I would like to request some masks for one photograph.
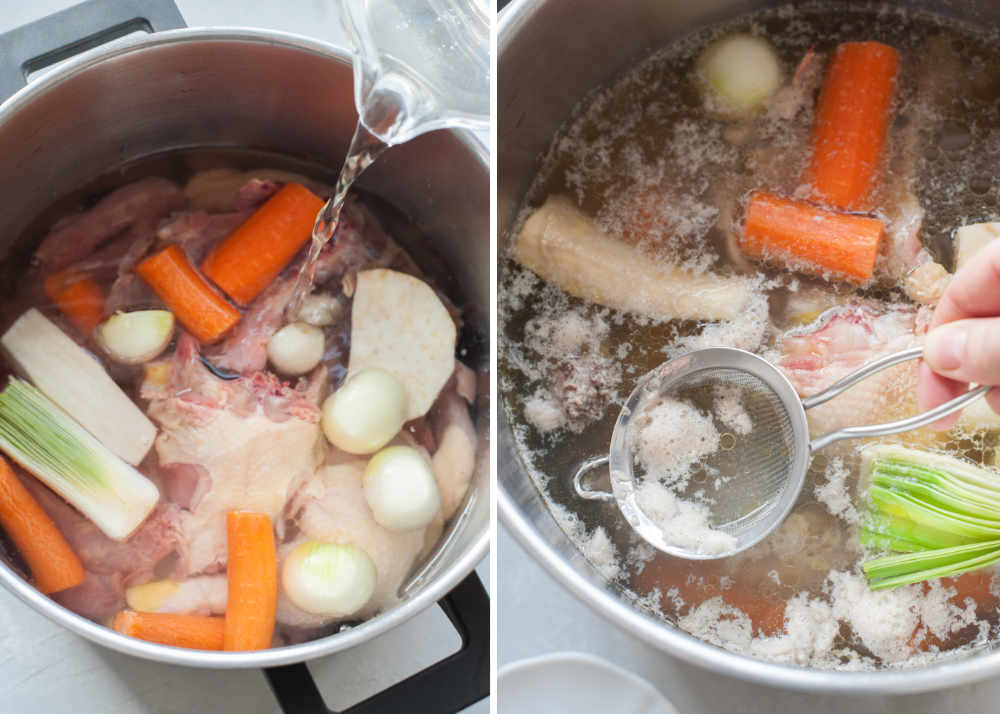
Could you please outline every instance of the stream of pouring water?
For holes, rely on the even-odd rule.
[[[298,275],[292,295],[286,307],[286,315],[293,320],[297,318],[304,300],[311,292],[314,280],[316,264],[321,250],[332,238],[339,222],[339,218],[349,190],[362,172],[376,160],[390,145],[368,131],[363,122],[359,119],[333,194],[318,214],[313,228],[311,242],[307,258]]]
[[[354,90],[359,119],[334,192],[315,221],[308,257],[300,272],[285,312],[289,320],[296,320],[304,299],[311,293],[319,252],[333,238],[348,191],[361,173],[387,149],[433,129],[458,128],[486,130],[489,120],[489,20],[484,4],[465,0],[407,0],[406,4],[390,0],[341,0],[342,19],[354,43]]]

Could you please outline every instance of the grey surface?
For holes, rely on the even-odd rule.
[[[66,631],[27,607],[6,591],[0,591],[0,712],[47,714],[70,712],[77,714],[236,712],[243,714],[277,714],[278,709],[261,671],[208,671],[150,663],[105,650]],[[337,710],[351,705],[452,652],[458,645],[457,637],[439,608],[431,608],[393,631],[345,654],[333,656],[309,664],[329,705]],[[336,0],[307,0],[252,2],[237,0],[176,0],[188,26],[246,26],[293,32],[345,45],[346,39],[335,18]],[[0,0],[0,33],[75,4],[68,0],[38,0],[28,3]],[[490,710],[485,700],[465,711],[470,714],[483,714]],[[476,569],[488,586],[488,559]]]
[[[0,589],[0,710],[5,713],[60,714],[192,714],[204,712],[231,712],[235,714],[281,714],[260,670],[232,671],[204,670],[154,663],[125,656],[90,643],[41,616],[5,590]],[[438,607],[423,612],[397,629],[351,651],[314,661],[309,666],[330,708],[343,709],[450,654],[459,646],[458,637]],[[486,699],[465,710],[465,714],[485,714],[490,710]],[[476,570],[488,587],[488,558]]]
[[[497,541],[497,574],[498,666],[555,651],[580,651],[600,656],[652,683],[684,714],[798,714],[805,711],[811,714],[943,714],[947,713],[984,714],[997,711],[1000,698],[1000,679],[923,695],[850,697],[786,692],[729,678],[685,663],[637,641],[622,630],[610,624],[559,586],[521,547],[501,526]]]

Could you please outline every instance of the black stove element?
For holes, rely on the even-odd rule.
[[[302,663],[265,669],[264,672],[284,714],[453,714],[488,696],[490,651],[489,597],[477,574],[473,572],[438,603],[462,639],[460,649],[448,657],[342,712],[334,712],[327,707],[306,665]]]

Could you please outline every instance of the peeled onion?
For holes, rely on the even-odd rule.
[[[167,347],[173,334],[175,319],[171,312],[164,310],[144,310],[131,312],[117,313],[98,326],[95,332],[96,339],[107,354],[117,362],[125,364],[140,364],[154,359]]]
[[[365,551],[353,545],[334,544],[311,539],[296,546],[285,560],[282,569],[282,585],[285,593],[296,606],[309,613],[333,617],[345,617],[357,612],[366,605],[373,595],[377,579],[377,574],[373,561]]]
[[[400,381],[390,373],[376,368],[366,368],[353,375],[334,393],[327,398],[322,407],[322,428],[330,442],[339,449],[354,454],[369,454],[377,451],[390,441],[401,429],[406,418],[407,398],[405,389]]]
[[[747,34],[734,34],[715,41],[703,52],[698,61],[698,77],[702,85],[706,106],[709,111],[726,116],[736,116],[748,114],[778,90],[782,83],[782,73],[779,60],[773,48],[765,39]]]
[[[283,327],[272,336],[267,347],[268,358],[274,368],[280,373],[291,376],[297,376],[307,373],[317,366],[322,358],[325,347],[325,339],[322,329],[304,322],[294,322]]]
[[[440,509],[440,494],[429,462],[421,452],[408,446],[393,446],[380,451],[368,462],[363,477],[363,487],[366,498],[376,521],[386,529],[394,531],[406,531],[424,527],[432,521]]]

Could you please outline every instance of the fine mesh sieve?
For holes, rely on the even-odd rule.
[[[920,415],[886,424],[843,428],[810,441],[805,410],[828,401],[872,374],[923,355],[918,347],[884,357],[853,372],[816,395],[801,400],[786,376],[766,360],[746,351],[729,348],[711,348],[693,352],[663,364],[643,376],[621,410],[613,432],[608,457],[583,463],[573,479],[577,494],[586,499],[615,500],[627,521],[647,542],[672,555],[693,559],[728,557],[753,546],[775,529],[791,511],[802,487],[812,454],[826,445],[844,439],[884,436],[922,427],[956,411],[986,393],[991,388],[983,385]],[[695,458],[682,478],[657,471],[647,473],[642,459],[637,458],[640,435],[661,408],[684,404],[711,418],[721,436],[709,454]],[[708,527],[724,536],[725,548],[709,548],[671,536],[664,523],[650,516],[640,505],[636,494],[650,478],[662,483],[671,479],[670,491],[706,515]],[[591,489],[583,481],[587,470],[608,462],[612,492]],[[679,456],[697,452],[699,434],[673,430]],[[738,405],[735,415],[720,413],[720,401]]]

